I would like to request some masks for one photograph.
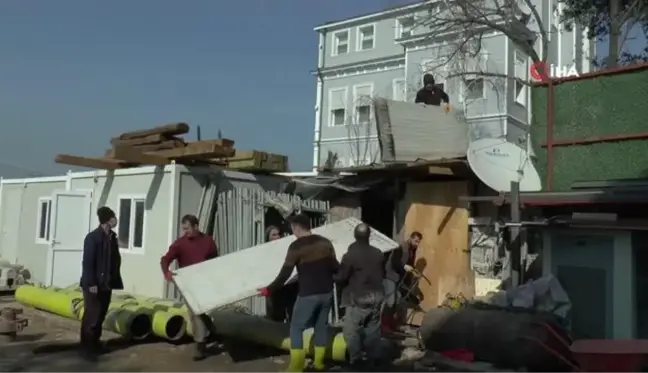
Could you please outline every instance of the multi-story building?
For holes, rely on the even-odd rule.
[[[314,28],[319,35],[318,65],[315,73],[317,80],[313,165],[315,169],[333,161],[335,167],[349,167],[375,162],[379,159],[379,149],[375,126],[372,122],[371,98],[377,96],[399,100],[412,100],[420,87],[423,73],[430,72],[449,95],[454,110],[462,110],[471,129],[471,138],[492,137],[505,137],[512,141],[524,142],[530,121],[530,97],[528,87],[520,82],[529,80],[531,58],[503,33],[493,28],[481,30],[480,46],[473,46],[475,53],[463,58],[448,52],[458,47],[456,41],[461,39],[456,31],[436,36],[425,22],[419,22],[438,9],[435,4],[448,6],[448,2],[436,0],[423,2],[328,23]],[[546,61],[558,67],[573,66],[580,73],[588,72],[593,54],[593,43],[586,39],[586,30],[576,27],[570,32],[559,23],[559,0],[532,0],[542,19],[542,24],[547,31],[548,47]],[[531,36],[540,29],[531,21],[523,24]],[[536,38],[534,48],[542,58],[541,38]],[[484,74],[457,76],[457,71],[462,69],[466,72],[481,72]]]

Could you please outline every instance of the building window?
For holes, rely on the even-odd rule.
[[[392,86],[393,90],[392,95],[392,99],[396,101],[406,101],[406,94],[407,96],[406,87],[406,80],[401,78],[398,78],[393,80],[393,84]]]
[[[126,250],[134,252],[143,251],[144,245],[145,211],[145,197],[121,197],[119,201],[117,236],[120,249]]]
[[[414,33],[415,23],[415,19],[412,15],[408,17],[404,17],[396,20],[397,24],[396,25],[396,39],[404,38],[412,36]]]
[[[514,83],[515,95],[515,102],[521,105],[526,106],[527,102],[527,86],[522,82],[526,82],[528,78],[528,59],[522,54],[516,51],[515,58],[515,79]]]
[[[347,118],[347,88],[337,88],[329,91],[329,103],[330,121],[329,119],[330,126],[342,126],[346,124]]]
[[[373,84],[365,84],[361,85],[357,85],[353,87],[354,109],[354,124],[368,124],[371,120],[372,97],[373,95]]]
[[[373,49],[375,44],[375,27],[372,23],[372,25],[360,26],[357,33],[358,37],[357,48],[360,51]]]
[[[37,214],[38,218],[38,223],[37,227],[36,238],[37,242],[44,243],[48,243],[50,239],[50,231],[51,209],[52,203],[51,198],[47,197],[38,199],[38,210]]]
[[[347,54],[349,51],[349,30],[343,30],[345,31],[340,31],[333,34],[333,49],[332,51],[334,56],[338,55]]]
[[[479,77],[474,77],[470,78],[464,78],[462,84],[462,95],[465,100],[471,100],[485,98],[485,88],[484,79]]]

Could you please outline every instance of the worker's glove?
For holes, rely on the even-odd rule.
[[[443,103],[445,104],[442,104],[443,110],[444,108],[445,113],[449,113],[451,110],[451,105],[447,103]]]
[[[168,272],[164,272],[164,276],[167,281],[172,281],[173,275],[170,271],[166,271]]]
[[[266,287],[257,290],[259,295],[265,297],[267,297],[269,294],[269,289]]]
[[[410,273],[415,270],[414,269],[411,265],[406,265],[408,264],[404,265],[404,270],[409,273]]]

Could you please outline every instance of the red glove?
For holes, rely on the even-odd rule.
[[[267,297],[269,295],[269,291],[267,287],[259,289],[258,290],[258,294],[262,296]]]
[[[172,277],[173,277],[172,273],[169,271],[165,272],[164,273],[164,278],[168,281],[172,281]]]

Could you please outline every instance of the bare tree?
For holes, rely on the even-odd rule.
[[[490,79],[490,84],[500,87],[502,78],[529,85],[528,80],[505,71],[492,71],[484,61],[489,54],[483,47],[484,37],[495,32],[503,34],[525,55],[534,63],[545,62],[548,54],[548,41],[547,32],[539,12],[530,0],[445,0],[431,5],[426,15],[417,20],[417,28],[425,31],[429,38],[442,41],[442,45],[435,51],[434,61],[426,66],[427,70],[436,71],[443,66],[447,80],[459,76],[476,76]],[[536,45],[541,49],[540,55],[536,50]]]
[[[348,158],[349,166],[358,166],[378,163],[380,154],[377,144],[373,143],[372,135],[376,133],[376,126],[373,111],[373,97],[366,95],[359,95],[354,101],[350,112],[348,116],[346,128],[347,128],[348,144]]]

